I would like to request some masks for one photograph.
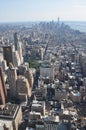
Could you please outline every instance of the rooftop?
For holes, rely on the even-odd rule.
[[[5,106],[1,105],[0,108],[0,119],[14,119],[18,110],[19,110],[19,106],[15,104],[6,104]]]
[[[12,121],[4,120],[0,120],[0,130],[4,130],[3,129],[4,124],[6,127],[10,129],[12,126]]]

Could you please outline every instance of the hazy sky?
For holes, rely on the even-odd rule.
[[[69,20],[86,21],[86,0],[0,0],[0,22],[23,21],[38,21],[53,20],[57,20],[58,16],[59,16],[61,20]]]

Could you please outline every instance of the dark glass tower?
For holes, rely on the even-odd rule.
[[[4,59],[6,60],[8,67],[10,62],[11,63],[13,64],[13,60],[12,51],[12,46],[5,46],[3,47],[3,51]]]
[[[14,40],[15,50],[18,50],[18,39],[16,31],[14,34]]]

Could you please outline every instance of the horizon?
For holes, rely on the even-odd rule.
[[[51,21],[56,22],[58,22],[58,19],[57,21],[55,20],[48,20],[44,21],[7,21],[1,22],[0,20],[0,24],[4,24],[17,23],[34,23],[47,22],[53,22]],[[72,24],[72,22],[76,23],[81,22],[81,23],[85,23],[86,21],[81,21],[71,20],[73,21],[69,20],[60,20],[60,23],[67,22],[71,22]]]

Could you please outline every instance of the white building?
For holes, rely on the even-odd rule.
[[[54,66],[46,63],[44,64],[42,64],[40,68],[40,77],[43,77],[48,78],[52,80],[54,80]]]
[[[42,114],[40,115],[45,115],[45,103],[46,102],[42,101],[33,100],[31,108],[32,111],[39,112]]]

